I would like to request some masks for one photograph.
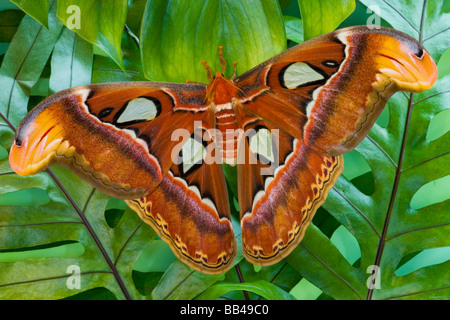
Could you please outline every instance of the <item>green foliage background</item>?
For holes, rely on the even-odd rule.
[[[339,1],[325,0],[226,0],[182,1],[156,0],[0,0],[0,299],[355,299],[448,299],[450,295],[450,240],[449,236],[450,160],[449,128],[450,112],[450,2],[441,0],[408,1],[354,0]],[[54,167],[35,176],[21,177],[12,172],[8,162],[8,155],[15,129],[27,112],[48,95],[66,88],[89,83],[142,80],[184,82],[186,78],[206,83],[206,74],[201,63],[205,58],[213,69],[218,70],[217,45],[223,45],[227,62],[237,61],[239,74],[295,44],[341,27],[379,21],[382,25],[404,31],[422,42],[438,64],[439,78],[432,89],[420,94],[396,93],[367,138],[353,151],[345,155],[345,169],[322,208],[318,211],[302,242],[289,257],[273,266],[255,267],[238,255],[235,267],[225,274],[212,276],[195,272],[176,259],[166,244],[121,201],[107,197],[63,168]],[[236,204],[236,171],[225,166],[231,202]],[[72,274],[68,266],[79,266],[81,273],[81,289],[68,289]],[[367,283],[376,260],[380,268],[379,288],[369,290]],[[73,12],[67,9],[76,4],[80,10],[81,28],[70,30]],[[233,221],[238,241],[240,236],[237,208],[233,206]],[[230,62],[226,74],[231,75],[232,69]]]

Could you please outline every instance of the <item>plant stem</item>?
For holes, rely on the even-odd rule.
[[[244,281],[239,265],[236,265],[235,268],[236,271],[240,282],[243,283]],[[243,294],[244,294],[246,300],[250,300],[248,293],[246,290],[243,290]]]
[[[388,208],[383,228],[378,247],[374,264],[379,267],[386,242],[386,238],[393,207],[398,189],[400,179],[402,172],[402,165],[404,158],[406,146],[407,136],[409,129],[410,122],[414,103],[413,104],[414,93],[411,93],[409,99],[407,115],[405,122],[405,124],[399,158],[396,170],[394,183]],[[422,43],[423,37],[423,28],[426,8],[427,4],[427,0],[424,0],[423,4],[422,13],[419,32],[419,43]],[[366,299],[371,301],[373,294],[373,288],[369,288],[368,293]],[[374,278],[376,279],[379,268],[375,270]]]
[[[118,284],[127,300],[131,300],[131,297],[128,292],[121,278],[117,269],[107,253],[89,222],[85,216],[81,211],[76,204],[73,199],[62,184],[61,184],[59,180],[55,175],[49,167],[46,171],[47,171],[53,180],[58,186],[76,211],[91,236],[104,257],[111,270],[111,271],[115,278]]]

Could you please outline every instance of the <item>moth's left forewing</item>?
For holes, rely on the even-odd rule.
[[[78,87],[62,91],[46,99],[26,116],[18,128],[10,154],[10,164],[14,171],[22,175],[34,174],[56,163],[67,167],[105,193],[118,198],[131,199],[146,195],[160,183],[172,164],[172,151],[179,147],[182,134],[189,135],[193,131],[194,121],[203,119],[206,114],[203,104],[204,86],[200,85],[136,82],[132,83],[118,83],[100,84]],[[177,129],[182,131],[180,135],[174,137],[173,132]],[[185,97],[177,92],[187,92]]]

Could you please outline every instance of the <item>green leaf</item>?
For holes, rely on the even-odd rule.
[[[446,1],[440,0],[427,0],[420,3],[412,0],[396,0],[390,1],[368,0],[361,0],[361,2],[367,6],[374,6],[380,12],[382,17],[391,24],[393,28],[403,31],[421,41],[435,60],[438,61],[443,52],[450,46],[450,12],[445,7]]]
[[[210,287],[204,292],[195,299],[202,300],[210,300],[217,299],[223,295],[231,291],[242,290],[254,292],[268,300],[295,300],[295,298],[291,295],[277,286],[267,281],[259,280],[259,281],[243,283],[235,283],[221,282],[214,285]]]
[[[16,127],[27,112],[26,105],[28,101],[29,95],[31,88],[37,81],[52,51],[54,45],[62,29],[62,25],[54,16],[50,18],[48,30],[28,16],[26,16],[19,27],[17,32],[6,53],[0,72],[0,86],[3,88],[0,91],[0,114],[4,120],[0,119],[0,123],[5,124],[7,120]],[[56,1],[52,1],[52,10],[56,9]],[[21,108],[18,106],[25,106]]]
[[[55,46],[51,61],[51,66],[54,71],[51,75],[49,84],[51,94],[72,87],[91,83],[91,79],[93,56],[92,45],[84,40],[71,30],[65,28],[62,33]],[[58,72],[63,69],[66,72]]]
[[[213,70],[220,70],[216,46],[224,45],[228,77],[232,72],[232,61],[237,60],[239,74],[286,48],[285,31],[277,1],[199,1],[188,7],[184,1],[150,1],[144,11],[145,1],[129,1],[127,10],[120,1],[117,20],[112,21],[115,13],[107,9],[98,10],[102,2],[84,1],[58,1],[57,3],[66,24],[73,12],[66,13],[69,4],[80,5],[82,30],[62,28],[55,16],[56,3],[51,2],[48,30],[27,15],[17,29],[22,15],[15,17],[0,11],[0,15],[14,22],[12,31],[0,23],[0,31],[7,43],[0,50],[9,46],[0,71],[0,273],[0,297],[4,299],[203,299],[293,299],[448,299],[449,257],[449,151],[448,109],[450,78],[443,73],[432,89],[420,94],[399,93],[392,97],[383,115],[368,136],[354,152],[345,156],[345,171],[318,212],[300,245],[284,260],[274,265],[256,268],[243,258],[240,248],[233,268],[224,275],[205,275],[194,271],[176,259],[166,244],[130,209],[124,210],[123,202],[116,203],[65,169],[57,167],[34,176],[20,177],[13,173],[8,163],[8,153],[16,127],[26,112],[51,91],[90,82],[129,81],[156,74],[155,79],[167,81],[206,80],[201,60],[206,59]],[[449,46],[448,5],[440,1],[428,0],[424,11],[413,2],[362,1],[367,5],[379,5],[381,17],[390,24],[422,41],[436,61]],[[236,168],[225,167],[231,204],[237,200]],[[379,267],[381,289],[368,289],[371,266],[377,263]],[[69,266],[79,266],[81,273],[81,289],[69,289],[73,274]],[[103,47],[120,56],[127,73],[102,49],[89,43],[109,43]],[[239,247],[241,239],[237,208],[232,208],[232,221]],[[299,19],[284,18],[290,39],[291,22],[299,28]],[[319,14],[302,12],[302,18],[316,19]],[[129,27],[124,33],[124,11]],[[0,10],[12,8],[0,1]],[[100,18],[109,23],[100,26]]]
[[[161,81],[183,82],[187,79],[192,81],[207,82],[206,72],[201,62],[206,59],[213,72],[221,71],[218,55],[218,46],[223,46],[225,58],[227,62],[226,76],[231,76],[233,69],[232,62],[236,60],[238,74],[247,70],[280,52],[286,48],[286,39],[280,9],[276,0],[261,1],[228,1],[224,0],[188,1],[179,2],[164,0],[148,0],[143,20],[140,38],[142,61],[145,76],[150,80]]]
[[[262,267],[253,265],[244,259],[238,264],[240,275],[236,272],[228,272],[225,276],[224,282],[229,283],[234,283],[238,284],[243,282],[248,283],[253,283],[261,281],[270,283],[277,286],[285,292],[289,292],[303,277],[293,268],[284,261],[280,261],[279,263],[269,266]],[[250,290],[240,290],[236,291],[230,291],[222,295],[222,298],[235,300],[250,299],[255,300],[261,297],[258,293]],[[255,270],[256,266],[259,270]]]
[[[438,65],[438,76],[441,77],[450,74],[450,49],[446,49],[439,60]]]
[[[9,43],[12,39],[17,30],[18,27],[24,15],[23,11],[17,10],[7,10],[3,11],[0,11],[0,43]]]
[[[401,267],[397,269],[395,274],[398,276],[403,276],[420,269],[424,267],[442,263],[446,262],[446,261],[450,255],[450,246],[445,247],[427,249],[422,251],[417,254],[414,254],[414,256],[404,264],[401,265]]]
[[[165,272],[175,259],[175,256],[168,245],[162,240],[153,240],[142,253],[134,266],[134,270],[144,273],[145,272]]]
[[[111,82],[142,81],[146,80],[142,73],[142,67],[140,61],[140,55],[139,48],[132,36],[127,33],[123,33],[122,42],[123,59],[126,70],[125,73],[110,58],[100,55],[94,55],[93,71],[92,78],[92,83]]]
[[[297,300],[315,300],[321,295],[322,291],[315,286],[306,279],[304,277],[290,292],[290,294],[294,296]]]
[[[107,55],[111,57],[120,68],[125,72],[125,69],[122,58],[121,45],[122,35],[124,28],[127,15],[127,0],[82,0],[58,0],[57,16],[68,28],[74,31],[83,38],[102,49]]]
[[[365,275],[352,267],[329,238],[313,225],[310,224],[301,243],[286,259],[289,264],[311,282],[327,294],[337,299],[364,299],[360,292],[364,292],[365,284]]]
[[[58,299],[70,296],[87,297],[99,288],[105,288],[108,297],[125,298],[142,298],[141,294],[133,284],[132,269],[142,250],[156,237],[156,233],[128,208],[112,228],[106,223],[105,212],[110,199],[64,168],[56,167],[33,176],[20,177],[11,170],[7,156],[0,159],[0,196],[1,202],[0,227],[2,238],[0,245],[0,297],[4,299]],[[54,3],[49,18],[49,31],[29,17],[24,18],[8,50],[0,74],[7,93],[1,97],[3,122],[0,126],[0,140],[3,150],[10,148],[15,125],[14,116],[26,113],[30,89],[22,93],[19,89],[30,87],[39,79],[52,51],[50,83],[54,91],[73,85],[88,83],[92,72],[92,46],[67,28],[61,34],[62,24],[56,19]],[[81,271],[79,288],[70,288],[74,267]],[[15,110],[8,113],[8,108],[13,106]],[[10,89],[5,85],[12,83]]]
[[[285,24],[286,32],[287,39],[294,41],[297,43],[302,43],[303,41],[303,24],[301,19],[296,17],[288,16],[283,16],[284,24]]]
[[[344,0],[340,1],[328,0],[298,0],[301,14],[303,21],[303,30],[304,40],[308,40],[332,31],[338,27],[340,23],[354,11],[355,7],[355,0]]]
[[[177,259],[171,265],[164,274],[155,288],[152,292],[152,298],[156,300],[183,300],[192,299],[223,277],[223,275],[208,275],[194,271],[189,267],[184,264]]]
[[[18,6],[26,13],[37,21],[45,27],[48,28],[48,14],[49,0],[9,0],[14,3]]]
[[[290,5],[293,0],[278,0],[279,3],[282,10],[284,10]]]
[[[131,31],[136,35],[139,36],[140,32],[141,24],[143,17],[147,0],[129,0],[128,11],[127,17],[126,24]]]

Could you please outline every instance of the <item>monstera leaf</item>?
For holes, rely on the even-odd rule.
[[[440,131],[432,140],[426,136],[433,119],[448,111],[449,87],[450,76],[440,78],[432,89],[420,94],[397,94],[388,101],[388,120],[376,124],[366,139],[352,153],[345,156],[345,166],[358,165],[370,169],[362,179],[349,181],[345,176],[352,176],[353,167],[346,170],[329,195],[324,207],[341,225],[336,231],[342,239],[333,242],[317,228],[309,228],[304,239],[296,251],[287,258],[288,263],[329,296],[342,299],[436,299],[449,297],[448,279],[450,274],[448,255],[450,220],[448,201],[449,196],[448,164],[450,157],[448,126],[435,130]],[[423,6],[405,6],[403,2],[361,1],[368,6],[378,6],[383,18],[398,29],[409,33],[429,48],[437,62],[445,48],[450,46],[450,31],[449,14],[442,9],[443,1],[424,1]],[[438,251],[448,252],[437,264],[427,267],[425,260],[411,267],[420,255]],[[427,194],[422,189],[433,185],[435,191],[441,188],[448,190],[433,199],[428,198],[433,191]],[[351,161],[358,158],[359,162]]]
[[[48,25],[41,25],[42,20],[36,6],[28,1],[20,1],[20,7],[30,15],[23,19],[14,36],[4,57],[0,75],[2,90],[0,94],[0,133],[1,137],[0,186],[1,223],[0,260],[2,271],[0,278],[0,297],[5,298],[29,298],[52,299],[68,297],[139,298],[146,294],[148,298],[160,299],[193,298],[219,280],[223,276],[209,276],[193,271],[178,261],[172,262],[175,258],[161,240],[155,240],[156,234],[129,209],[124,210],[123,203],[105,196],[63,168],[55,167],[37,175],[23,178],[13,173],[8,162],[8,153],[14,132],[24,115],[45,96],[68,87],[94,82],[144,80],[143,74],[148,72],[146,65],[141,66],[140,59],[153,47],[148,44],[149,31],[144,29],[140,39],[130,30],[104,34],[104,29],[98,27],[98,19],[108,20],[114,18],[103,11],[101,17],[95,17],[97,6],[87,16],[83,30],[65,28],[59,19],[69,26],[64,14],[67,1],[49,1]],[[250,59],[239,64],[243,71],[285,49],[286,43],[280,10],[275,0],[261,5],[257,14],[247,18],[275,22],[259,25],[252,36],[256,39],[274,39],[273,46],[262,50],[254,49],[257,54],[252,54],[250,49],[244,54]],[[148,263],[136,262],[146,247],[163,253],[167,262],[161,265],[153,264],[151,273],[141,273]],[[212,14],[225,16],[229,14],[228,7],[218,7],[213,5],[206,9],[204,19],[196,22],[206,25]],[[239,28],[242,19],[234,21],[228,16],[228,26],[218,33],[226,34],[242,32]],[[149,1],[145,15],[141,14],[144,24],[151,26],[161,21],[148,21],[152,8],[157,9],[156,2]],[[209,34],[198,34],[187,42],[193,48],[209,38]],[[119,60],[114,52],[116,35],[120,35],[122,46]],[[130,15],[138,16],[138,8],[144,8],[136,2],[130,3]],[[189,66],[193,58],[181,57],[179,64]],[[230,2],[240,15],[244,17],[246,11]],[[280,288],[270,295],[274,298],[278,292],[283,292],[280,297],[290,296]],[[185,16],[175,5],[172,15]],[[206,73],[201,64],[202,57],[197,59],[203,77]],[[85,1],[79,8],[84,12],[90,7]],[[203,5],[190,6],[194,13]],[[163,53],[154,55],[153,59],[166,57]],[[195,79],[196,68],[193,72],[185,75]],[[172,27],[160,25],[161,32]],[[216,52],[210,63],[216,63]],[[228,39],[223,35],[217,41]],[[220,43],[213,45],[215,52]],[[147,293],[149,287],[154,289]]]
[[[0,40],[10,42],[7,53],[0,43],[0,233],[0,299],[110,298],[115,299],[310,299],[318,298],[350,299],[448,298],[448,234],[449,146],[447,127],[450,76],[441,76],[432,89],[420,94],[399,93],[392,97],[377,124],[357,149],[345,156],[345,170],[314,219],[299,247],[287,258],[273,266],[255,267],[238,255],[233,269],[222,275],[207,275],[194,271],[174,257],[168,246],[121,201],[107,197],[63,168],[54,167],[35,176],[21,177],[12,172],[8,162],[8,153],[16,127],[28,111],[49,94],[69,87],[90,83],[139,80],[183,81],[205,81],[206,74],[200,62],[205,58],[214,70],[218,68],[217,45],[223,45],[227,59],[238,61],[238,74],[287,48],[283,19],[288,27],[288,38],[300,42],[304,36],[295,35],[295,30],[303,30],[305,40],[316,30],[331,31],[354,9],[354,1],[344,1],[339,10],[329,10],[330,1],[281,1],[281,7],[277,1],[197,1],[188,6],[182,2],[147,0],[116,1],[109,11],[105,1],[79,1],[49,0],[49,14],[45,16],[42,9],[47,1],[14,1],[26,14],[19,26],[21,12],[8,1],[0,0],[0,16],[14,22],[7,26],[0,25]],[[359,24],[365,22],[369,16],[365,6],[378,6],[379,13],[386,23],[415,37],[423,43],[437,61],[450,45],[448,8],[442,7],[443,1],[424,1],[423,7],[412,2],[356,1],[357,13],[365,15]],[[240,244],[239,224],[236,203],[236,169],[225,166],[235,233]],[[74,24],[76,12],[67,8],[71,5],[79,5],[82,28],[78,30]],[[320,28],[313,28],[316,15],[321,17]],[[289,9],[289,18],[283,18],[280,7]],[[346,22],[356,21],[352,14]],[[226,74],[233,72],[229,63]],[[11,26],[16,32],[11,40]]]
[[[1,288],[0,293],[1,298],[31,298],[47,299],[62,298],[77,293],[74,273],[79,272],[83,280],[81,285],[84,290],[100,287],[106,288],[115,296],[121,298],[136,297],[137,290],[132,291],[131,268],[145,245],[156,237],[155,233],[138,219],[129,209],[113,229],[105,221],[105,210],[110,199],[62,168],[57,168],[22,180],[10,171],[6,154],[1,159],[1,237],[0,246],[2,271],[0,277]],[[0,128],[2,145],[5,150],[21,115],[26,113],[30,90],[37,82],[53,49],[53,54],[49,64],[51,70],[65,70],[65,72],[52,72],[48,81],[53,92],[68,86],[80,85],[90,81],[92,69],[92,46],[67,29],[62,32],[63,26],[56,18],[52,6],[48,31],[29,17],[24,18],[5,56],[3,66],[0,72],[2,85],[1,111],[2,121]]]

